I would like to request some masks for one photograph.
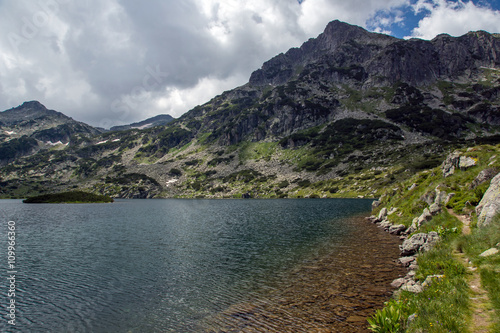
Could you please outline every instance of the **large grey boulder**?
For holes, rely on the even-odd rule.
[[[446,158],[441,167],[444,177],[448,177],[454,173],[456,169],[461,169],[463,170],[471,167],[476,165],[478,161],[473,158],[466,156],[462,156],[460,152],[455,151]]]
[[[460,156],[459,164],[459,168],[462,169],[466,169],[476,165],[477,164],[477,160],[473,158],[466,156]]]
[[[459,152],[453,152],[452,154],[448,155],[446,159],[443,163],[441,167],[443,174],[444,177],[447,177],[453,174],[454,174],[455,170],[459,166],[460,154]]]
[[[478,227],[483,227],[489,225],[497,214],[500,213],[500,172],[492,179],[490,185],[488,189],[481,200],[476,208],[476,213],[478,216]]]
[[[431,249],[440,239],[439,235],[435,232],[431,232],[427,234],[425,233],[419,233],[414,235],[410,238],[404,241],[400,248],[402,256],[411,256],[419,252],[425,252]]]
[[[489,168],[482,170],[478,175],[472,182],[470,186],[471,189],[475,189],[478,186],[488,181],[489,181],[493,178],[498,174],[498,170],[493,168]]]

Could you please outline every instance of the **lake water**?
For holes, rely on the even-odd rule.
[[[364,243],[358,226],[349,217],[370,212],[371,200],[327,199],[237,200],[166,200],[118,200],[112,204],[22,204],[20,200],[0,200],[0,282],[1,305],[0,332],[188,332],[227,331],[223,325],[238,326],[240,318],[231,309],[245,304],[254,308],[260,303],[269,304],[266,300],[284,287],[298,270],[357,241]],[[7,221],[14,221],[16,229],[15,266],[15,282],[16,326],[8,325],[6,308],[10,300],[9,293],[7,246]]]

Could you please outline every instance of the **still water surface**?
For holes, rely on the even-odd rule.
[[[371,206],[371,200],[332,199],[264,200],[118,200],[112,204],[66,204],[62,205],[38,204],[32,205],[22,204],[20,200],[0,200],[0,277],[7,274],[7,221],[16,221],[16,329],[7,324],[5,307],[8,303],[6,277],[0,280],[1,307],[0,331],[39,332],[190,332],[203,331],[207,320],[235,304],[261,297],[278,286],[294,267],[330,251],[352,234],[353,226],[346,222],[350,216],[368,212]]]

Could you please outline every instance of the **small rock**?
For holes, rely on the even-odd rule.
[[[433,216],[434,216],[440,213],[441,212],[441,208],[437,203],[433,203],[429,208],[429,213]]]
[[[408,191],[410,191],[416,188],[417,186],[416,182],[415,184],[414,182],[408,189]]]
[[[387,215],[387,208],[383,207],[385,208],[382,208],[380,212],[378,217],[380,220],[384,220]]]
[[[472,182],[470,186],[471,189],[475,189],[478,186],[492,179],[498,174],[498,170],[497,170],[493,168],[488,168],[483,170],[478,174],[478,175]]]
[[[389,233],[397,235],[399,235],[406,230],[406,226],[402,224],[398,224],[400,225],[394,225],[389,228]]]
[[[417,315],[416,313],[413,314],[408,317],[407,324],[407,326],[411,326],[409,325],[416,319]]]
[[[500,251],[496,248],[491,248],[478,255],[481,257],[486,257],[494,255],[498,253]]]
[[[376,200],[372,202],[372,210],[376,208],[380,205],[381,202],[378,200]]]
[[[436,187],[435,192],[436,192],[436,196],[434,202],[435,204],[439,205],[443,204],[446,200],[447,196],[447,193],[444,191],[439,190],[439,187]]]
[[[390,215],[396,212],[398,209],[397,207],[392,207],[394,208],[391,208],[389,212],[388,211],[387,215]]]
[[[410,266],[414,261],[415,263],[416,257],[412,256],[408,256],[410,257],[405,257],[399,258],[399,262],[400,262],[402,266],[406,267]]]
[[[418,264],[413,263],[408,267],[410,270],[414,270],[414,271],[418,270],[419,267]]]
[[[430,250],[440,239],[438,233],[433,231],[428,233],[428,237],[426,242],[420,249],[421,252],[426,252]]]
[[[444,278],[444,275],[429,275],[431,276],[427,276],[425,280],[422,284],[422,287],[426,288],[427,287],[431,285],[435,280],[440,280]]]
[[[460,153],[456,151],[451,154],[447,156],[446,160],[443,163],[441,167],[443,174],[444,177],[447,177],[453,174],[454,174],[455,170],[459,165],[460,155]]]
[[[418,218],[417,223],[417,227],[419,227],[421,226],[432,219],[432,214],[431,214],[429,209],[427,208],[425,208],[423,212]]]
[[[402,286],[401,289],[402,290],[414,293],[419,293],[423,291],[423,290],[422,286],[418,283],[415,283],[415,282],[411,280]]]
[[[395,280],[391,283],[391,287],[396,288],[396,289],[401,287],[402,285],[406,283],[406,280],[403,278],[399,278]]]
[[[417,273],[413,270],[411,270],[407,273],[406,278],[411,279],[413,279],[416,274]]]
[[[435,202],[436,198],[436,192],[433,192],[432,191],[425,193],[420,199],[420,200],[425,202],[429,205],[430,205]]]

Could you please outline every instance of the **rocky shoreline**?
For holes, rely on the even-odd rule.
[[[428,276],[426,280],[422,283],[414,279],[418,269],[417,258],[417,254],[429,251],[432,247],[440,241],[440,237],[437,232],[432,231],[428,233],[417,233],[408,238],[408,236],[417,230],[424,223],[429,220],[434,216],[441,212],[441,205],[449,201],[450,196],[436,188],[436,196],[434,202],[432,202],[429,208],[425,208],[420,216],[414,219],[410,227],[400,224],[394,224],[388,221],[388,216],[397,212],[397,208],[393,208],[389,211],[385,207],[381,209],[378,216],[371,216],[366,219],[388,233],[398,236],[404,242],[399,246],[400,254],[398,261],[407,271],[404,277],[399,277],[392,282],[391,286],[396,289],[415,293],[419,293],[435,279],[439,279],[443,277],[439,275]],[[375,201],[372,206],[375,208],[379,205],[379,201]]]

